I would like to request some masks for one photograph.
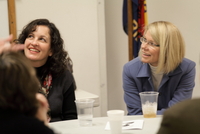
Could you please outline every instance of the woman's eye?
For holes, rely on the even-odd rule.
[[[33,37],[33,35],[28,35],[28,39],[29,38]]]
[[[47,41],[43,38],[40,38],[40,40],[44,41],[45,42]]]
[[[153,46],[154,46],[154,43],[150,42],[150,45]]]
[[[147,41],[144,37],[143,41],[146,43]]]

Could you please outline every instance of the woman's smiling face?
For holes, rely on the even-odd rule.
[[[141,46],[141,60],[142,62],[151,64],[152,66],[156,66],[158,65],[158,61],[159,57],[160,48],[156,46],[151,46],[147,44],[149,43],[142,43]],[[145,35],[144,34],[144,38],[148,41],[146,42],[152,42],[152,43],[156,44],[154,40],[152,38],[149,32],[147,31]]]
[[[26,39],[24,44],[25,44],[24,52],[26,57],[31,60],[32,65],[35,67],[39,67],[45,64],[48,58],[48,57],[52,55],[51,46],[51,38],[49,32],[49,28],[46,26],[38,25],[40,26],[36,26],[36,30],[31,33],[30,33]]]

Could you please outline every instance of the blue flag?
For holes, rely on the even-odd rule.
[[[143,32],[143,28],[147,23],[147,16],[146,5],[146,1],[144,0],[132,0],[132,14],[133,22],[132,20],[133,30],[133,46],[134,52],[133,50],[134,57],[137,57],[139,52],[141,43],[140,40],[141,35],[142,37]],[[128,13],[127,0],[124,0],[123,3],[123,29],[126,34],[128,34]]]

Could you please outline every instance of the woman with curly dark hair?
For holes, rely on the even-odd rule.
[[[51,114],[51,122],[64,120],[77,119],[77,115],[75,102],[75,91],[76,87],[74,78],[72,74],[72,62],[68,55],[67,51],[65,51],[63,46],[64,42],[61,36],[59,31],[54,24],[50,22],[46,19],[37,19],[32,21],[24,27],[21,33],[18,38],[18,42],[25,45],[24,49],[24,53],[27,58],[30,59],[32,66],[36,68],[37,75],[42,87],[42,90],[45,94],[48,100],[50,106]]]

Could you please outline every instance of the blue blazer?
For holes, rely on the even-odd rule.
[[[162,80],[158,89],[159,94],[158,99],[158,110],[157,114],[162,114],[164,110],[179,102],[183,100],[190,99],[192,96],[193,89],[195,85],[195,72],[196,74],[195,67],[196,63],[188,59],[184,58],[182,62],[180,64],[174,71],[169,73],[170,74],[164,74]],[[125,64],[123,70],[123,79],[124,99],[127,107],[128,113],[128,115],[141,115],[142,113],[141,103],[139,93],[145,91],[154,91],[154,88],[152,80],[151,71],[150,67],[148,63],[142,63],[139,57],[138,57]]]

